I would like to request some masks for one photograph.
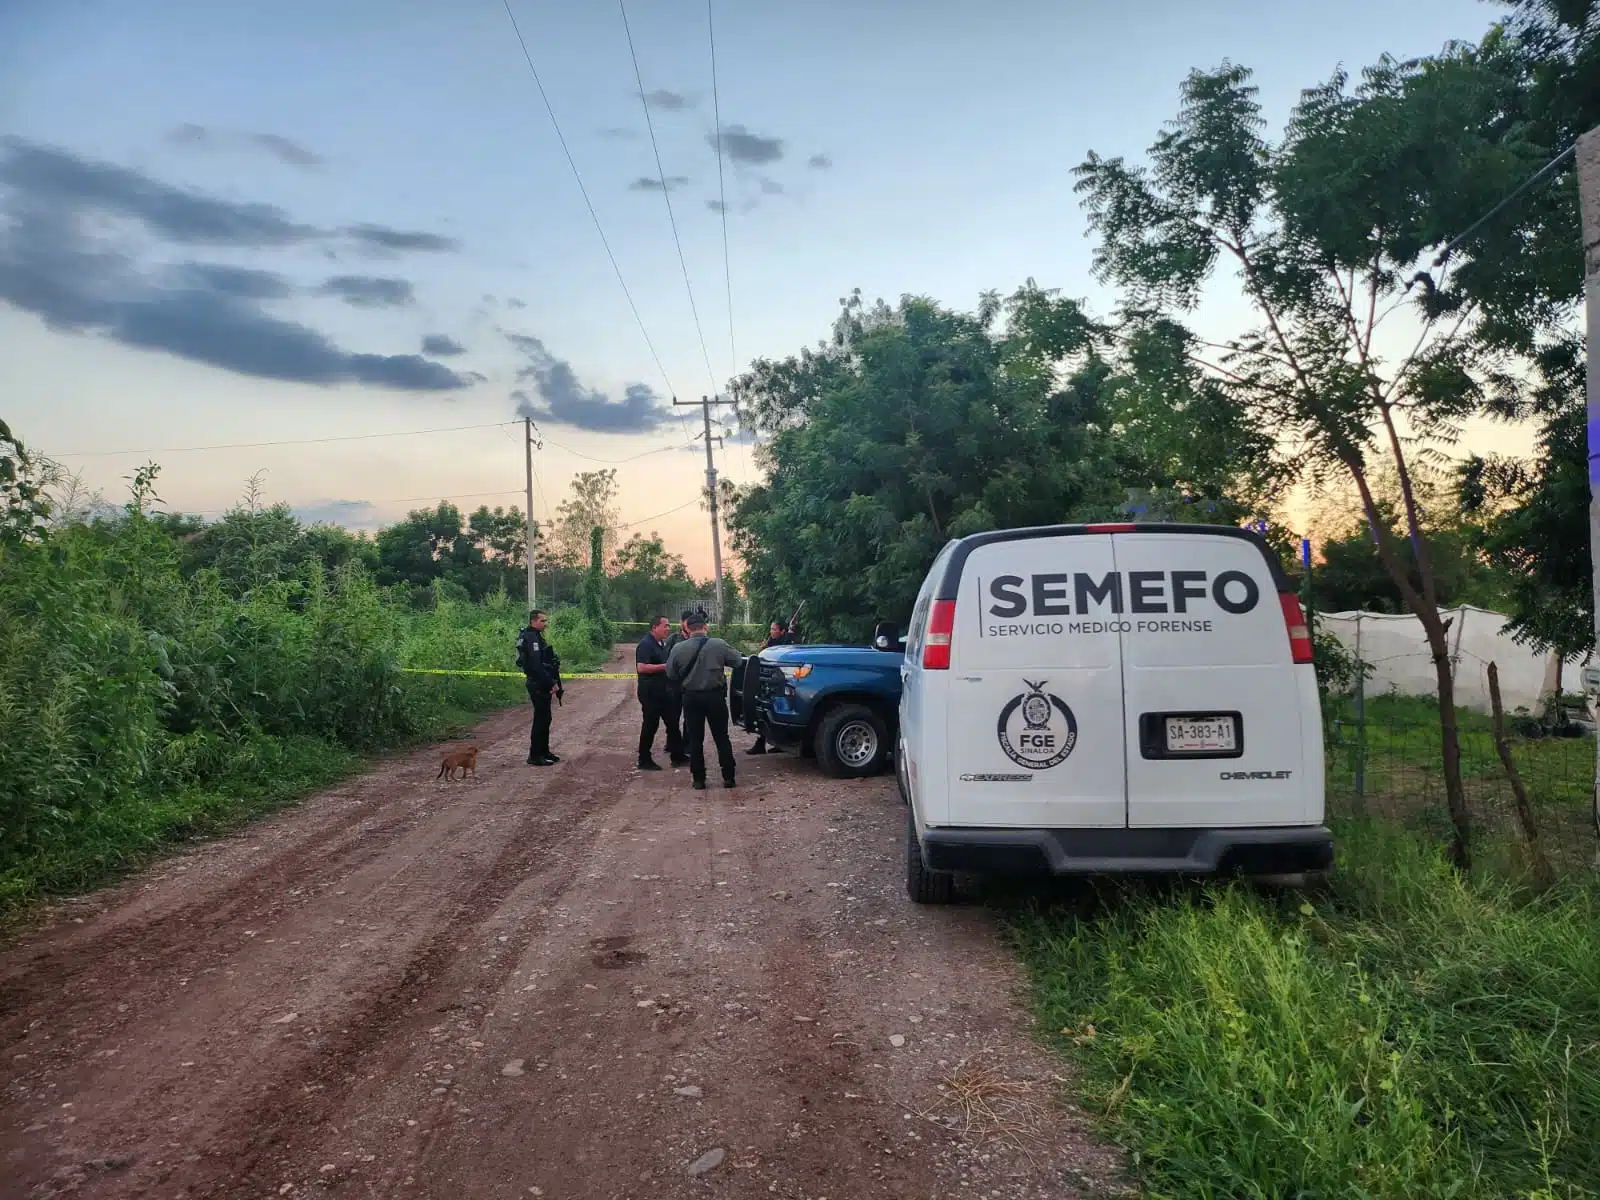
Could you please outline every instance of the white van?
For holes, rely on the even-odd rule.
[[[949,543],[936,559],[921,589],[906,637],[896,771],[908,806],[907,887],[913,901],[946,903],[956,873],[1242,872],[1281,875],[1325,868],[1332,862],[1332,836],[1324,824],[1323,739],[1311,644],[1303,613],[1280,564],[1260,536],[1240,528],[1194,525],[1096,524],[986,532]]]

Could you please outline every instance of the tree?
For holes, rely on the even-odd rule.
[[[381,530],[376,539],[379,564],[379,581],[386,585],[407,584],[413,587],[425,587],[457,570],[482,563],[482,553],[465,534],[461,513],[453,503],[441,502],[435,509],[412,510],[404,520]]]
[[[0,545],[34,540],[43,532],[50,510],[39,465],[14,436],[4,421],[0,419]]]
[[[1129,329],[1193,313],[1220,264],[1230,265],[1260,324],[1194,355],[1260,429],[1273,432],[1284,465],[1315,478],[1342,471],[1355,485],[1387,573],[1424,628],[1436,669],[1446,798],[1454,830],[1452,855],[1463,868],[1469,863],[1471,831],[1462,785],[1449,653],[1426,517],[1413,486],[1415,461],[1458,435],[1462,420],[1517,384],[1513,367],[1559,324],[1559,314],[1522,301],[1527,289],[1494,294],[1484,284],[1534,274],[1548,264],[1520,262],[1500,229],[1465,242],[1450,286],[1421,276],[1430,256],[1544,163],[1550,152],[1513,118],[1525,109],[1525,65],[1495,36],[1480,49],[1457,47],[1427,63],[1380,60],[1352,90],[1344,72],[1303,94],[1281,139],[1269,142],[1248,70],[1234,65],[1192,73],[1182,86],[1180,114],[1152,145],[1148,170],[1093,154],[1077,169],[1094,233],[1096,274],[1126,290]],[[1370,472],[1384,458],[1392,463],[1400,489],[1399,531],[1415,550],[1414,577],[1369,485]],[[1548,218],[1547,203],[1521,219]],[[1386,323],[1399,312],[1404,330]]]
[[[570,496],[557,506],[551,540],[556,560],[568,567],[580,567],[587,562],[592,530],[599,527],[607,544],[615,545],[619,522],[617,506],[618,488],[615,468],[577,473],[570,484]]]
[[[613,558],[613,570],[608,586],[612,609],[620,619],[645,620],[662,613],[671,614],[697,595],[699,589],[680,556],[667,551],[660,535],[634,533],[616,552]]]
[[[1587,514],[1590,492],[1585,408],[1581,403],[1570,405],[1546,421],[1541,430],[1536,458],[1531,462],[1502,457],[1471,457],[1461,468],[1462,506],[1479,519],[1478,542],[1492,564],[1500,568],[1510,580],[1510,628],[1515,638],[1543,652],[1556,651],[1566,658],[1586,655],[1594,649],[1593,579]]]
[[[768,439],[757,452],[769,478],[736,496],[728,515],[733,544],[745,565],[748,594],[765,612],[788,612],[804,600],[806,627],[822,636],[864,640],[877,618],[906,621],[925,571],[946,540],[981,530],[1119,515],[1126,511],[1129,489],[1168,488],[1189,497],[1203,513],[1208,493],[1235,512],[1228,482],[1258,456],[1258,435],[1243,430],[1181,353],[1174,352],[1175,328],[1144,330],[1124,357],[1113,356],[1107,335],[1076,303],[1029,283],[1005,301],[988,292],[973,314],[952,312],[928,300],[904,297],[897,306],[863,306],[858,292],[843,302],[829,341],[781,361],[761,360],[735,384],[747,422]],[[1176,423],[1185,416],[1205,431],[1189,468],[1178,461]]]

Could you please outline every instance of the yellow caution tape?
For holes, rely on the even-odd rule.
[[[522,672],[453,670],[412,668],[401,668],[401,673],[448,676],[489,677],[502,678],[525,679]],[[582,679],[636,679],[636,673],[578,673],[563,676],[562,681]]]

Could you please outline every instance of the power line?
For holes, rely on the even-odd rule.
[[[693,444],[693,439],[679,444],[655,447],[627,457],[618,459],[603,458],[587,454],[545,437],[548,444],[587,461],[610,465],[623,465],[651,455],[688,448]],[[683,415],[679,413],[680,421]]]
[[[619,525],[618,529],[629,529],[644,525],[668,515],[674,514],[700,502],[702,498],[698,496],[671,509],[637,521]]]
[[[1551,175],[1567,157],[1575,152],[1577,144],[1575,140],[1495,205],[1443,248],[1433,261],[1434,269],[1444,265],[1450,254],[1464,243],[1471,235],[1535,185]]]
[[[719,209],[721,220],[725,273],[726,299],[728,317],[730,356],[734,374],[737,374],[738,360],[735,344],[733,307],[731,291],[731,268],[730,263],[722,133],[720,121],[720,101],[716,65],[716,51],[713,18],[713,0],[707,0],[708,37],[710,48],[710,58],[719,185]]]
[[[251,442],[145,449],[107,450],[69,452],[45,456],[56,458],[87,457],[179,453],[291,445],[303,445],[365,440],[381,438],[430,435],[502,427],[514,422],[494,422],[480,424],[419,430],[380,432],[299,439],[283,439]]]
[[[609,260],[645,342],[666,385],[669,396],[675,397],[676,391],[648,332],[610,244],[555,114],[549,98],[508,0],[502,0],[504,7],[557,137]]]
[[[686,292],[712,389],[716,391],[716,376],[710,362],[709,354],[695,300],[678,229],[670,198],[670,186],[663,167],[648,101],[626,11],[625,0],[618,0],[622,20],[658,173],[657,177],[666,206],[672,233],[686,287]]]
[[[725,288],[732,378],[737,376],[739,363],[736,348],[733,305],[731,289],[731,261],[729,249],[728,222],[725,182],[723,144],[720,117],[720,98],[716,65],[716,53],[713,10],[713,0],[707,0],[707,21],[713,101],[719,185],[719,208],[724,256]],[[744,448],[740,442],[741,475],[747,482],[749,473]]]

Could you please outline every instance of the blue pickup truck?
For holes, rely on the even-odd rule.
[[[815,757],[825,772],[837,778],[859,778],[882,771],[890,763],[897,737],[903,646],[893,626],[881,625],[870,647],[838,645],[798,645],[767,648],[757,657],[747,658],[735,675],[733,696],[736,718],[748,697],[763,723],[769,744]],[[751,669],[757,670],[753,694],[744,677]]]

